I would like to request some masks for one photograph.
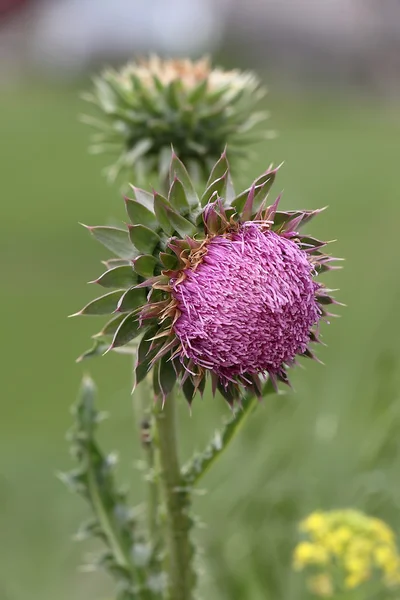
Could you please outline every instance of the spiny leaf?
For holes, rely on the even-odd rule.
[[[92,301],[79,311],[71,316],[88,315],[99,315],[110,314],[114,312],[121,297],[123,290],[117,290],[104,295]]]
[[[183,215],[187,215],[190,210],[190,208],[185,192],[183,185],[179,179],[175,178],[171,186],[169,191],[168,200],[172,207],[176,210]]]
[[[229,172],[229,164],[227,160],[226,153],[225,149],[221,156],[217,162],[213,167],[210,175],[207,182],[206,187],[207,188],[214,182],[222,177],[225,173]]]
[[[131,241],[140,253],[148,254],[152,254],[158,244],[160,243],[161,239],[158,234],[148,227],[141,224],[129,226],[129,235]]]
[[[116,308],[116,311],[121,312],[129,312],[134,310],[140,307],[145,304],[146,300],[146,295],[144,290],[140,288],[132,288],[123,294]]]
[[[119,228],[103,226],[88,226],[84,225],[99,242],[119,257],[125,259],[133,259],[137,254],[129,239],[128,232]]]
[[[134,271],[132,266],[118,266],[107,271],[96,280],[92,282],[100,285],[107,288],[117,288],[124,289],[131,287],[137,283],[138,279],[137,275]]]
[[[147,279],[151,277],[154,273],[154,269],[158,261],[154,256],[150,255],[142,255],[135,259],[134,264],[134,268],[137,273],[141,276]]]
[[[178,232],[179,235],[183,237],[188,236],[192,236],[196,233],[197,229],[195,225],[186,219],[176,212],[170,207],[167,206],[163,209],[166,211],[167,217],[172,225],[174,231]]]
[[[227,183],[228,171],[226,171],[221,177],[213,181],[206,189],[201,199],[201,205],[204,207],[209,201],[213,194],[217,193],[218,196],[224,198],[225,196],[226,187]]]
[[[110,349],[119,347],[124,345],[128,343],[140,334],[140,329],[139,322],[137,316],[138,315],[128,314],[119,326],[114,336]]]
[[[150,212],[153,213],[153,195],[150,193],[140,188],[130,185],[133,192],[134,198],[133,200],[135,201],[145,208]]]
[[[154,230],[158,229],[158,222],[152,210],[150,210],[135,200],[129,198],[125,198],[125,203],[127,212],[130,220],[134,225],[138,224],[142,224]],[[153,206],[153,198],[151,195],[152,204]]]
[[[177,177],[181,182],[184,188],[187,200],[189,204],[192,209],[198,208],[199,204],[199,199],[197,195],[192,182],[185,167],[175,154],[173,152],[171,161],[170,172],[170,180],[171,182]]]
[[[166,207],[170,206],[168,202],[161,194],[155,193],[154,196],[154,211],[158,221],[162,228],[170,237],[173,233],[173,227],[167,215]]]

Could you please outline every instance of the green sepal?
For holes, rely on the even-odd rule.
[[[225,173],[229,172],[229,164],[226,155],[226,151],[225,149],[221,156],[212,168],[210,175],[206,184],[206,189],[213,183],[218,179],[224,176]]]
[[[159,256],[163,266],[167,269],[170,270],[174,270],[178,268],[179,266],[179,261],[178,257],[174,254],[167,253],[165,252],[161,252]]]
[[[129,236],[132,243],[137,249],[141,253],[148,254],[152,254],[159,243],[160,243],[161,239],[158,234],[148,227],[142,224],[132,225],[128,226],[129,232]]]
[[[226,186],[227,184],[228,171],[226,171],[221,177],[213,181],[206,189],[201,199],[201,204],[203,208],[210,201],[211,197],[215,194],[220,197],[225,197]]]
[[[134,269],[138,274],[146,279],[153,276],[155,267],[158,262],[154,256],[145,254],[147,255],[142,255],[135,259],[134,264]]]
[[[217,386],[218,390],[231,407],[235,402],[239,400],[240,396],[239,392],[237,387],[230,382],[226,388],[219,380]]]
[[[192,182],[186,169],[184,165],[175,154],[173,151],[173,153],[170,168],[170,180],[171,184],[174,181],[175,177],[180,180],[182,184],[185,191],[186,197],[191,209],[195,209],[199,207],[199,199],[196,192]]]
[[[164,401],[168,395],[172,392],[176,382],[177,376],[171,360],[169,360],[169,355],[165,355],[159,360],[158,378],[158,382],[161,393]]]
[[[117,306],[122,294],[123,290],[117,290],[104,295],[92,301],[79,311],[71,316],[88,315],[101,315],[112,314],[116,310]]]
[[[152,343],[151,339],[158,333],[158,326],[154,326],[146,330],[138,346],[134,371],[135,373],[135,381],[137,385],[145,378],[150,369],[150,365],[152,358],[156,353],[156,349],[149,351]]]
[[[148,208],[137,201],[129,198],[125,198],[125,202],[127,213],[131,222],[133,225],[142,224],[154,230],[158,230],[158,222],[153,212],[153,210],[149,210]],[[150,196],[152,201],[153,205],[153,198],[154,197]]]
[[[115,334],[111,344],[110,349],[117,348],[125,345],[135,338],[139,335],[141,329],[139,323],[137,315],[133,314],[128,314],[120,324]]]
[[[258,178],[254,183],[254,196],[252,208],[252,214],[256,214],[267,197],[269,191],[276,177],[276,170],[267,173]],[[234,199],[231,204],[239,215],[242,213],[250,192],[252,188],[248,188]]]
[[[193,383],[189,376],[188,376],[182,385],[182,391],[189,405],[191,405],[195,394],[195,388]]]
[[[186,196],[185,190],[182,183],[179,179],[175,178],[171,186],[169,191],[168,200],[171,206],[177,211],[183,215],[187,215],[190,210],[190,206]]]
[[[90,283],[96,283],[106,288],[114,288],[125,289],[131,287],[137,283],[138,279],[137,275],[134,271],[132,266],[123,265],[113,268],[107,271],[103,274],[96,280]]]
[[[133,311],[142,306],[146,303],[146,294],[144,288],[131,288],[122,295],[116,309],[116,312],[128,312]]]
[[[167,235],[172,236],[173,232],[173,227],[167,215],[166,207],[170,206],[167,200],[160,194],[156,192],[154,195],[154,211],[158,221],[160,225]]]
[[[137,254],[129,239],[128,232],[125,230],[113,227],[103,226],[88,226],[84,225],[99,242],[119,257],[123,259],[133,259]]]
[[[182,237],[195,235],[194,234],[197,230],[196,226],[186,219],[173,209],[170,203],[164,198],[158,194],[155,194],[154,201],[155,212],[160,223],[165,232],[169,235],[173,235],[175,231]]]

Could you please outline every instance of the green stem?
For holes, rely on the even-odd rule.
[[[142,390],[139,406],[139,414],[141,435],[141,439],[147,470],[147,495],[148,499],[147,506],[147,517],[149,534],[152,547],[154,550],[158,545],[160,536],[158,522],[159,493],[157,475],[157,471],[154,440],[155,430],[155,420],[151,408],[152,398],[151,383],[145,380]]]
[[[168,564],[168,600],[191,600],[194,583],[194,574],[192,568],[193,551],[190,540],[190,531],[192,523],[188,513],[190,499],[189,494],[181,475],[177,450],[175,414],[175,399],[171,394],[166,400],[163,408],[159,408],[156,412],[156,422],[162,483],[164,492],[167,515],[167,531],[169,551]]]
[[[186,485],[195,486],[216,461],[223,453],[242,427],[249,416],[254,410],[258,403],[258,399],[253,395],[248,395],[243,401],[241,406],[235,409],[232,417],[226,423],[221,430],[218,430],[206,448],[201,454],[194,457],[183,469],[183,477]]]

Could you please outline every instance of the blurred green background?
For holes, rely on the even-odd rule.
[[[265,399],[229,451],[203,481],[207,494],[195,498],[195,511],[207,526],[196,531],[202,547],[203,596],[215,600],[246,598],[253,600],[306,599],[302,577],[291,574],[291,557],[298,520],[314,509],[354,506],[385,519],[400,534],[400,419],[399,376],[400,296],[398,230],[400,211],[398,187],[400,112],[377,104],[326,96],[272,95],[267,102],[273,116],[271,123],[280,136],[260,147],[257,161],[235,179],[245,186],[272,162],[284,161],[274,192],[284,189],[283,206],[287,208],[330,206],[309,228],[319,239],[338,239],[331,252],[346,258],[345,269],[325,278],[330,287],[340,287],[337,297],[348,305],[330,326],[322,326],[326,348],[318,349],[325,366],[307,362],[293,373],[294,394]],[[141,458],[129,389],[130,359],[112,355],[76,366],[74,359],[85,349],[96,325],[91,318],[68,320],[66,316],[83,306],[95,293],[86,283],[102,272],[100,261],[108,255],[77,223],[100,224],[109,218],[126,219],[119,189],[110,187],[99,173],[106,161],[86,154],[89,131],[76,119],[83,108],[75,88],[26,85],[2,91],[0,101],[2,226],[0,239],[2,263],[2,373],[0,435],[0,594],[1,600],[80,600],[112,598],[110,581],[103,575],[82,573],[78,568],[83,555],[94,547],[72,542],[72,535],[88,512],[82,500],[71,495],[56,478],[56,472],[71,466],[64,434],[71,423],[69,407],[74,400],[83,371],[90,372],[99,386],[99,406],[112,414],[99,433],[105,449],[118,449],[121,456],[118,472],[121,481],[129,482],[135,504],[143,499],[143,480],[135,462]],[[229,411],[221,397],[195,401],[191,417],[182,397],[179,413],[182,457],[201,447]]]

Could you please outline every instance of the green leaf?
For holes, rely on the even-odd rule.
[[[185,192],[183,185],[179,179],[174,179],[169,191],[168,201],[172,207],[180,213],[184,215],[188,214],[190,208]]]
[[[166,398],[172,391],[176,382],[177,377],[171,360],[169,360],[169,355],[164,355],[161,359],[158,374],[158,381],[161,393],[164,402]]]
[[[104,355],[108,348],[108,344],[95,339],[93,346],[80,355],[76,360],[77,363],[81,362],[84,360],[91,358]]]
[[[168,218],[173,227],[174,231],[178,232],[181,237],[189,236],[193,236],[197,231],[197,227],[195,225],[173,210],[172,207],[164,207]]]
[[[165,233],[170,236],[173,234],[173,228],[169,219],[167,215],[166,207],[170,206],[168,202],[161,194],[155,193],[154,196],[154,211],[158,221]]]
[[[129,288],[136,284],[138,280],[137,274],[133,271],[133,266],[118,266],[107,271],[96,280],[92,283],[97,283],[103,287],[110,288],[115,288],[124,289]]]
[[[115,334],[110,348],[116,348],[125,345],[139,335],[141,329],[138,320],[137,315],[131,314],[127,315],[119,326]]]
[[[137,254],[129,239],[128,232],[119,228],[104,226],[85,226],[95,238],[103,245],[119,257],[125,259],[133,259]]]
[[[158,262],[154,256],[150,255],[142,255],[135,259],[134,264],[134,268],[137,273],[141,276],[147,279],[152,276],[153,276],[155,267]]]
[[[216,193],[220,197],[225,197],[226,186],[227,184],[228,170],[220,178],[213,181],[210,186],[207,187],[201,199],[201,205],[204,207],[209,201],[212,196]]]
[[[133,192],[133,197],[134,195],[133,201],[135,201],[152,213],[153,213],[153,194],[150,193],[140,188],[130,185]]]
[[[144,225],[134,225],[129,227],[129,235],[131,241],[140,253],[148,254],[152,254],[159,243],[160,243],[161,239],[158,234],[148,227]]]
[[[173,152],[170,168],[170,182],[174,181],[175,177],[180,180],[184,188],[187,199],[191,208],[198,208],[199,204],[199,199],[197,195],[192,182],[185,167],[175,154]]]
[[[224,176],[228,172],[229,174],[229,164],[226,155],[225,149],[221,156],[217,162],[213,167],[207,182],[206,187],[207,188],[214,182]]]
[[[129,198],[125,198],[126,208],[130,220],[134,225],[138,224],[142,224],[154,230],[158,229],[158,223],[153,211],[144,206],[140,203],[135,200]],[[152,203],[153,205],[153,198],[151,195]]]
[[[146,303],[146,294],[144,288],[132,288],[123,294],[120,300],[116,309],[119,312],[128,312],[133,311],[138,308],[142,306]]]
[[[122,289],[117,291],[114,291],[104,295],[94,300],[88,304],[78,312],[70,316],[89,315],[99,315],[112,314],[116,309],[122,293]]]

